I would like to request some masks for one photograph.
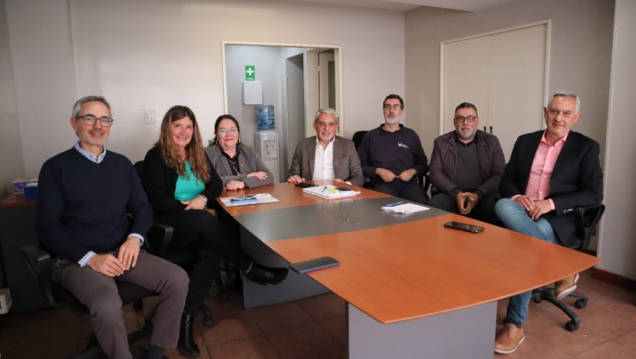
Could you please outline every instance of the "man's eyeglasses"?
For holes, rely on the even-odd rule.
[[[100,124],[105,127],[109,127],[112,125],[113,119],[108,117],[102,117],[98,118],[92,115],[87,115],[85,116],[79,116],[75,119],[82,119],[86,125],[91,125],[89,126],[95,125],[95,123],[99,120]]]
[[[468,121],[466,122],[470,123],[474,122],[477,117],[475,116],[468,116],[466,117],[462,116],[458,116],[454,118],[454,121],[458,123],[463,123],[464,121]]]
[[[401,105],[398,104],[394,105],[387,104],[383,106],[384,110],[388,110],[392,109],[396,111],[401,110]]]
[[[219,129],[218,131],[219,135],[224,136],[228,134],[229,133],[236,134],[238,131],[239,130],[235,127],[233,127],[229,129]]]

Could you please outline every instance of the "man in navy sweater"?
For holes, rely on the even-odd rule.
[[[41,245],[57,254],[51,279],[68,289],[89,309],[95,334],[101,346],[109,358],[132,358],[129,350],[116,281],[128,281],[157,292],[162,296],[155,316],[148,358],[161,358],[165,349],[176,347],[180,319],[188,289],[188,275],[177,266],[139,249],[152,223],[152,209],[131,163],[127,158],[104,148],[112,123],[109,104],[103,97],[89,96],[75,102],[70,123],[79,139],[74,147],[51,158],[44,163],[40,173],[38,191],[36,230]],[[131,220],[127,213],[133,214]]]
[[[361,142],[358,153],[364,175],[370,178],[372,189],[381,192],[413,201],[423,203],[427,202],[427,196],[421,184],[417,182],[416,178],[428,172],[427,158],[425,154],[418,135],[412,130],[400,124],[400,120],[404,113],[404,101],[400,96],[392,94],[386,97],[383,104],[385,123],[367,133]]]

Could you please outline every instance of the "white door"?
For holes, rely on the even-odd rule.
[[[443,133],[454,130],[452,121],[455,106],[463,102],[473,103],[478,109],[481,129],[497,136],[501,143],[506,159],[509,159],[514,143],[519,135],[543,129],[542,110],[546,96],[547,32],[547,22],[536,25],[485,35],[443,44],[443,111],[441,117]]]

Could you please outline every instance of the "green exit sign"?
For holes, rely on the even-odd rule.
[[[245,80],[248,81],[255,81],[255,66],[245,66]]]

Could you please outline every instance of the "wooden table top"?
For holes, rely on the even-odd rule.
[[[545,285],[598,264],[598,258],[455,214],[445,214],[436,217],[400,224],[351,232],[265,242],[268,246],[291,263],[324,256],[330,256],[340,261],[340,266],[309,273],[311,277],[344,299],[381,323],[392,323],[434,315],[495,301]],[[295,187],[285,184],[277,184],[247,191],[243,193],[270,193],[281,201],[276,208],[323,203],[328,200],[294,191]],[[476,234],[446,228],[442,225],[451,220],[484,226],[486,231]],[[268,204],[227,208],[232,215],[275,209]],[[362,199],[386,195],[365,189],[358,197]]]
[[[5,207],[13,207],[28,206],[32,206],[36,204],[36,201],[27,201],[26,202],[24,193],[19,193],[21,194],[11,194],[6,197],[0,201],[0,208]]]

